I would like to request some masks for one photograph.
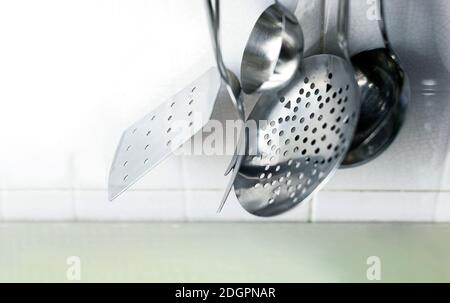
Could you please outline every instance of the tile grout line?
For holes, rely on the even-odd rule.
[[[2,222],[6,221],[4,215],[3,216],[4,208],[4,203],[3,203],[5,198],[5,196],[4,198],[5,193],[4,191],[0,191],[0,222]]]
[[[188,201],[187,201],[189,197],[187,191],[183,189],[181,189],[182,200],[183,210],[183,214],[182,221],[185,222],[189,222],[188,213]],[[182,180],[183,184],[186,184],[186,175],[187,177],[186,170],[186,163],[184,157],[180,157],[180,162],[182,169]]]

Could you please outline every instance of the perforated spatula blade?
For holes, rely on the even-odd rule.
[[[116,198],[187,141],[197,132],[203,128],[210,119],[216,99],[221,88],[221,79],[217,68],[213,67],[181,91],[125,130],[122,136],[110,170],[109,181],[109,199],[112,200]]]

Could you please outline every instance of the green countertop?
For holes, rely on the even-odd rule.
[[[126,223],[2,223],[0,227],[0,281],[7,282],[20,281],[69,282],[67,274],[74,266],[69,257],[74,255],[82,282],[108,281],[115,282],[137,281],[144,282],[370,282],[366,276],[368,256],[377,256],[381,262],[381,282],[391,282],[450,281],[450,225],[396,224],[327,224],[243,223],[216,224],[212,223]]]

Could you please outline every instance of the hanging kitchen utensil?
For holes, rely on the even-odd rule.
[[[275,0],[275,4],[268,7],[258,18],[246,42],[242,57],[240,68],[240,80],[241,86],[244,92],[251,94],[268,90],[280,89],[289,83],[295,74],[303,57],[304,43],[304,38],[302,29],[296,17],[285,5],[294,6],[290,9],[297,7],[292,2],[285,0],[281,2]],[[225,174],[227,176],[236,165],[238,152],[235,154]]]
[[[221,89],[221,82],[217,68],[211,68],[204,74],[178,93],[124,131],[120,141],[110,170],[109,181],[109,199],[113,200],[131,186],[188,140],[208,122],[213,110],[215,101]]]
[[[240,113],[239,105],[232,97],[239,94],[240,88],[237,78],[231,73],[224,72],[219,64],[219,68],[212,68],[183,90],[127,129],[123,134],[116,152],[110,172],[109,181],[109,197],[111,201],[125,191],[153,168],[161,162],[206,125],[212,115],[215,103],[223,101],[216,100],[225,94],[229,98]],[[278,40],[282,41],[286,31],[276,32]],[[285,45],[280,42],[278,51],[281,55],[286,52],[282,50]],[[228,81],[222,82],[220,74],[228,76]],[[235,165],[237,158],[233,158],[228,170]],[[270,57],[270,60],[280,60],[286,57]],[[276,62],[265,61],[271,66],[277,66]],[[267,66],[260,66],[267,75]],[[278,15],[279,20],[284,20],[283,15]],[[230,85],[234,94],[230,93]],[[265,38],[272,39],[271,35]]]
[[[380,14],[379,27],[385,47],[362,52],[353,56],[351,60],[355,70],[355,74],[361,93],[361,108],[359,121],[351,147],[342,163],[342,167],[352,167],[364,164],[374,159],[385,151],[394,141],[403,125],[411,94],[408,76],[402,67],[399,58],[393,49],[389,40],[385,20],[385,10],[384,1],[380,0]]]
[[[217,100],[222,90],[226,90],[234,105],[240,113],[242,105],[234,98],[240,94],[240,87],[236,78],[225,70],[221,61],[221,56],[216,35],[214,34],[215,52],[219,68],[212,68],[183,90],[127,129],[122,136],[111,168],[109,180],[109,199],[113,200],[141,178],[204,127],[211,117],[215,103],[223,101]],[[213,33],[218,30],[218,25],[211,24]]]
[[[247,92],[251,93],[271,90],[280,89],[289,84],[297,71],[303,58],[304,42],[304,38],[302,29],[296,17],[286,8],[281,3],[277,2],[265,10],[258,19],[252,31],[246,44],[240,69],[241,73],[242,85],[246,87]],[[225,174],[232,173],[223,198],[218,209],[218,213],[222,210],[233,184],[245,154],[246,139],[244,130],[242,130],[234,156]]]
[[[275,3],[264,11],[257,21],[252,31],[248,40],[243,54],[241,66],[241,85],[243,90],[248,94],[268,90],[279,89],[288,84],[293,77],[299,66],[303,55],[304,41],[303,33],[297,19],[289,10],[279,3]]]
[[[340,164],[350,145],[357,122],[359,111],[359,94],[352,67],[349,61],[333,55],[321,54],[304,59],[302,65],[289,85],[278,91],[265,92],[256,104],[248,119],[257,122],[257,132],[249,132],[246,152],[234,182],[234,187],[238,200],[247,211],[255,215],[264,217],[278,215],[291,209],[306,199],[324,184]],[[346,20],[341,20],[338,27],[341,38],[347,36]]]

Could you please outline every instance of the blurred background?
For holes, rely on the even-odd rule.
[[[450,279],[450,265],[446,261],[446,237],[450,235],[445,226],[428,224],[450,222],[450,38],[450,3],[446,0],[387,0],[387,20],[390,36],[412,82],[412,99],[404,128],[392,146],[376,160],[358,168],[339,170],[323,190],[291,212],[275,218],[263,219],[249,215],[240,206],[233,193],[221,214],[215,212],[228,179],[222,175],[231,157],[225,156],[172,156],[147,175],[129,191],[113,202],[107,200],[107,179],[116,146],[124,129],[188,84],[214,64],[203,0],[132,0],[17,0],[0,2],[0,161],[0,280],[65,280],[66,255],[84,254],[84,260],[96,268],[86,274],[87,280],[203,281],[226,280],[331,281],[365,280],[366,255],[379,253],[388,257],[390,279]],[[299,0],[295,13],[304,30],[307,55],[335,51],[336,0]],[[353,53],[382,46],[376,20],[367,17],[373,1],[351,0],[351,19],[350,46]],[[240,257],[231,252],[230,238],[236,239]],[[393,222],[428,223],[413,227]],[[362,272],[352,270],[356,261]],[[235,222],[223,225],[205,222]],[[428,244],[428,254],[419,250]],[[261,263],[270,265],[264,270],[259,267]],[[109,265],[124,262],[115,269]],[[57,260],[53,265],[43,260]],[[250,252],[262,249],[256,256]],[[366,225],[375,222],[388,224]],[[144,273],[139,270],[152,267]]]

